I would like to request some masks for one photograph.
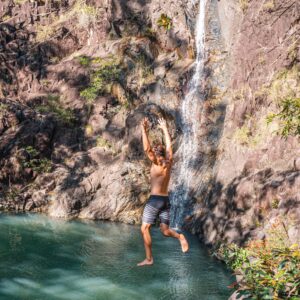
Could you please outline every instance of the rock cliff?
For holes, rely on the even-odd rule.
[[[154,121],[159,116],[163,116],[169,120],[173,138],[177,137],[176,126],[178,107],[194,59],[193,27],[195,16],[191,5],[183,2],[167,1],[92,1],[1,1],[1,62],[0,151],[1,209],[43,211],[53,216],[109,219],[132,223],[139,222],[142,209],[149,193],[148,162],[145,161],[142,149],[139,122],[146,114]],[[151,139],[161,139],[160,133],[154,128]]]
[[[141,145],[139,122],[145,114],[155,122],[156,116],[164,116],[168,121],[176,151],[180,142],[180,105],[193,69],[195,54],[194,34],[197,4],[192,1],[155,0],[57,1],[6,1],[0,3],[0,41],[1,45],[0,68],[1,91],[0,118],[0,205],[3,210],[26,210],[46,212],[52,216],[103,219],[133,223],[139,223],[141,212],[149,193],[149,163],[145,161]],[[284,138],[280,131],[284,126],[279,118],[269,116],[279,112],[284,101],[300,98],[299,69],[300,10],[298,1],[222,0],[210,0],[207,7],[207,35],[206,40],[208,57],[205,63],[205,96],[200,123],[199,140],[202,151],[196,166],[197,186],[193,187],[193,201],[186,227],[201,236],[206,243],[213,244],[219,241],[242,242],[252,236],[264,235],[266,226],[280,216],[288,216],[290,235],[295,239],[299,236],[300,170],[299,135],[286,134]],[[161,139],[161,135],[153,126],[152,140]]]
[[[292,106],[293,101],[299,101],[300,72],[299,65],[300,54],[299,45],[300,28],[299,19],[300,7],[298,1],[257,1],[219,1],[217,6],[219,26],[227,56],[221,76],[229,77],[221,97],[226,107],[224,119],[218,139],[212,170],[208,171],[209,183],[205,188],[210,187],[204,196],[200,195],[197,201],[194,218],[191,225],[196,230],[200,229],[200,234],[207,243],[212,244],[221,241],[242,243],[253,236],[263,238],[269,226],[280,219],[285,221],[291,240],[299,242],[300,200],[300,170],[299,123],[293,134],[285,134],[287,116],[283,119],[270,117],[283,109],[283,103]],[[294,118],[300,118],[299,104],[295,104]],[[211,60],[218,60],[219,56],[211,52]],[[205,104],[215,101],[214,96],[212,100],[208,98]]]

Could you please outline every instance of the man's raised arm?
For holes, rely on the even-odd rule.
[[[142,121],[141,125],[142,129],[142,133],[143,147],[144,150],[150,160],[153,161],[155,160],[155,156],[151,148],[150,143],[148,137],[148,133],[149,123],[147,118],[144,118]]]
[[[170,135],[168,131],[167,124],[165,120],[161,118],[161,119],[158,120],[159,126],[162,130],[164,134],[165,138],[166,148],[166,153],[167,157],[165,157],[169,160],[172,160],[173,156],[172,146],[171,139]]]

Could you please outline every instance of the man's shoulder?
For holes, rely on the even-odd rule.
[[[172,160],[168,159],[164,161],[165,167],[170,168],[172,165]]]

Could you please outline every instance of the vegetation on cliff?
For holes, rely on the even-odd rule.
[[[221,256],[229,267],[234,270],[238,280],[231,286],[237,289],[239,295],[245,297],[245,299],[255,299],[260,300],[264,299],[285,300],[287,299],[296,300],[300,299],[300,245],[291,242],[288,235],[287,226],[288,223],[279,218],[270,226],[267,239],[261,240],[250,240],[245,247],[240,247],[235,244],[223,245],[217,250],[217,255]]]
[[[92,68],[90,70],[90,82],[88,86],[80,92],[80,96],[81,96],[87,100],[87,102],[91,104],[98,96],[104,93],[111,93],[112,83],[120,81],[122,73],[122,68],[119,61],[114,57],[110,57],[103,59],[99,58],[95,58],[91,59],[84,57],[80,57],[80,63],[85,66],[89,66],[92,65]]]
[[[284,100],[279,104],[280,110],[280,112],[276,114],[272,114],[268,116],[267,122],[270,123],[275,119],[279,119],[281,124],[279,132],[282,136],[286,137],[289,135],[296,135],[300,136],[300,98],[288,98]]]

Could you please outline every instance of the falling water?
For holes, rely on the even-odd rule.
[[[194,73],[188,87],[188,91],[182,103],[181,110],[181,128],[183,133],[180,147],[178,150],[179,160],[177,164],[178,168],[174,173],[175,180],[174,191],[171,195],[171,199],[173,208],[173,216],[171,224],[172,227],[178,230],[182,227],[187,210],[191,205],[191,196],[190,191],[194,184],[197,171],[197,163],[199,160],[199,142],[198,138],[201,110],[204,97],[204,92],[203,83],[204,85],[203,75],[204,63],[206,54],[205,51],[205,36],[206,32],[205,28],[206,18],[206,5],[208,0],[199,0],[199,10],[196,27],[196,45],[197,55],[196,57]]]

